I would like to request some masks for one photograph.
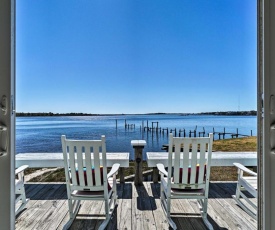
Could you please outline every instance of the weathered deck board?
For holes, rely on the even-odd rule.
[[[63,189],[61,186],[63,184],[52,184],[46,183],[48,184],[43,184],[39,185],[36,189],[31,190],[31,194],[33,194],[33,196],[29,195],[28,190],[29,192],[28,188],[26,191],[27,195],[30,199],[30,200],[27,207],[28,207],[28,212],[23,212],[20,216],[20,218],[17,218],[16,222],[20,224],[18,229],[35,229],[34,227],[35,225],[45,214],[49,206],[51,200],[57,190],[60,189],[64,191],[65,185]],[[37,193],[33,192],[37,191]]]
[[[149,196],[145,187],[143,186],[135,186],[133,183],[132,188],[133,186],[132,206],[132,229],[138,229],[151,230],[156,229],[155,223],[152,211],[154,207],[152,208]]]
[[[132,209],[132,200],[131,202],[132,196],[132,184],[130,183],[125,183],[124,185],[123,183],[123,188],[122,197],[119,197],[118,201],[117,214],[117,229],[124,229],[126,230],[131,229],[132,217],[131,213]]]
[[[163,211],[161,206],[161,202],[159,198],[159,190],[156,188],[154,183],[144,183],[144,185],[147,191],[150,198],[150,201],[152,209],[154,219],[156,227],[156,229],[168,229],[169,225],[166,219]]]
[[[234,205],[237,203],[232,199],[232,195],[234,195],[236,190],[236,185],[233,181],[232,183],[228,182],[227,183],[221,182],[222,183],[217,183],[213,185],[218,186],[217,189],[217,191],[223,192],[222,197],[226,197],[229,199],[225,199],[226,202],[231,205],[234,209],[233,211],[237,213],[236,214],[237,216],[240,208],[238,205]],[[257,221],[245,212],[244,211],[242,218],[243,220],[252,225],[252,228],[250,229],[257,229]],[[252,198],[250,199],[253,203],[257,204],[257,199],[247,193],[248,197]]]
[[[224,194],[227,194],[228,195],[226,199],[224,199],[231,208],[229,209],[236,214],[233,214],[237,216],[248,225],[248,229],[257,229],[257,221],[250,216],[245,212],[243,212],[243,214],[240,218],[239,212],[240,208],[235,202],[232,198],[232,194],[233,196],[235,193],[236,188],[235,183],[215,183],[214,186],[218,186],[216,188],[217,191],[222,192],[221,197],[225,197],[226,195]],[[251,196],[251,200],[256,201],[256,198],[252,198]]]
[[[122,184],[118,184],[118,205],[107,228],[108,230],[119,229],[169,229],[167,221],[164,215],[159,197],[160,193],[160,184],[155,184],[151,182],[146,182],[141,186],[136,187],[132,182]],[[26,209],[17,216],[16,225],[16,229],[62,229],[63,225],[69,220],[66,187],[64,183],[30,183],[25,186],[27,195],[30,199]],[[214,228],[215,229],[257,229],[257,222],[240,208],[231,197],[235,192],[236,182],[211,182],[210,187],[208,217]],[[198,206],[196,200],[173,200],[171,208],[172,217],[179,229],[206,229],[206,228],[200,216]],[[86,201],[82,203],[79,213],[71,227],[72,230],[89,229],[97,229],[104,218],[104,205],[103,201]]]

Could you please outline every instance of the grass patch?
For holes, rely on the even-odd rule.
[[[57,168],[56,170],[48,172],[46,172],[29,180],[31,182],[64,182],[66,181],[64,168]]]
[[[213,151],[217,151],[234,152],[240,152],[253,151],[257,151],[257,137],[253,136],[251,137],[236,138],[232,139],[216,140],[213,143]]]
[[[28,175],[33,173],[37,171],[43,169],[41,168],[27,168],[26,170],[25,168],[24,175]]]

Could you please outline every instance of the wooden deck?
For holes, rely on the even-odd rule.
[[[159,197],[160,191],[160,183],[144,182],[143,186],[137,187],[131,182],[123,184],[118,184],[118,205],[110,222],[107,229],[131,229],[135,230],[152,229],[169,229],[168,225],[162,210]],[[17,217],[16,222],[16,229],[41,229],[61,229],[68,219],[68,206],[66,198],[66,187],[64,183],[26,183],[26,190],[27,196],[31,199],[28,204],[26,209],[21,212]],[[215,229],[257,229],[257,222],[242,210],[234,201],[231,196],[235,193],[236,182],[211,182],[210,187],[208,217],[214,228]],[[206,229],[200,217],[198,208],[195,200],[173,200],[172,205],[172,218],[179,229]],[[97,213],[104,214],[104,206],[102,201],[85,201],[82,205],[78,214],[71,228],[72,230],[93,229],[97,229],[104,218]]]

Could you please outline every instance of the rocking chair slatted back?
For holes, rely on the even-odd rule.
[[[65,167],[65,172],[67,175],[68,180],[70,180],[72,189],[80,190],[83,189],[92,191],[101,190],[105,189],[104,183],[107,183],[107,179],[106,158],[106,153],[105,136],[102,136],[100,140],[80,141],[82,140],[71,140],[68,142],[65,141],[65,136],[62,136],[62,141],[63,151]],[[100,162],[100,156],[102,153],[102,168]]]
[[[200,138],[180,138],[174,137],[170,133],[169,140],[169,151],[168,182],[173,177],[171,188],[190,189],[198,189],[205,188],[206,184],[206,180],[209,180],[212,150],[213,135],[210,133],[210,137]],[[172,171],[172,165],[174,165],[174,169]]]

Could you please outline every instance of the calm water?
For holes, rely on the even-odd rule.
[[[187,134],[191,130],[193,131],[197,125],[197,133],[203,131],[204,126],[206,134],[213,131],[213,126],[216,132],[223,132],[224,127],[227,133],[236,133],[237,127],[240,134],[250,135],[251,131],[255,137],[257,129],[257,121],[256,116],[191,116],[169,115],[126,115],[124,116],[96,116],[78,117],[74,116],[70,117],[18,117],[16,121],[16,153],[46,152],[62,152],[61,145],[60,136],[64,134],[67,138],[78,139],[100,139],[100,135],[106,135],[107,152],[130,152],[132,159],[133,153],[133,149],[130,143],[133,140],[141,139],[146,140],[147,144],[144,151],[161,151],[162,144],[168,144],[168,138],[166,133],[146,132],[141,131],[142,122],[147,126],[147,119],[149,127],[152,127],[152,122],[158,122],[160,128],[177,129],[177,137],[179,129],[185,129]],[[125,118],[128,124],[134,124],[136,128],[125,129]],[[231,138],[228,134],[225,138]],[[217,134],[214,139],[218,139]],[[116,126],[116,119],[117,121],[117,129]]]

